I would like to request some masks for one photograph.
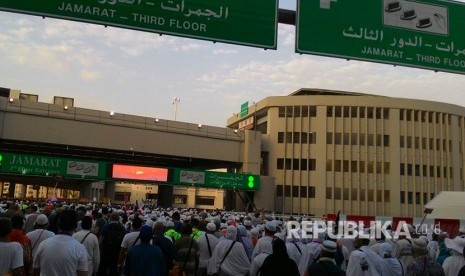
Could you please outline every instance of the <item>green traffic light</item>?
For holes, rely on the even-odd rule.
[[[250,188],[254,188],[255,184],[254,182],[254,178],[253,176],[249,176],[248,179],[248,187]]]

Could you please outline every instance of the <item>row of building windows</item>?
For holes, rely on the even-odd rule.
[[[389,135],[375,134],[348,133],[343,133],[335,132],[337,133],[327,132],[326,141],[327,144],[344,145],[356,145],[379,146],[383,145],[385,147],[389,147],[389,142],[390,138]],[[334,138],[334,143],[333,141]]]
[[[347,106],[327,106],[327,117],[332,117],[357,118],[364,118],[389,119],[389,108],[373,107],[369,107]]]
[[[450,121],[451,122],[449,114],[436,113],[429,111],[423,111],[407,109],[401,109],[400,112],[400,120],[412,121],[417,122],[426,122],[439,124],[441,120],[441,118],[445,124],[447,120],[450,125]]]
[[[297,143],[308,144],[306,143],[312,144],[316,144],[316,133],[312,132],[278,132],[278,143]]]
[[[277,169],[280,170],[284,170],[282,169],[289,170],[302,170],[307,171],[305,170],[311,171],[315,171],[316,169],[316,160],[314,159],[310,159],[282,158],[278,158],[277,161]]]
[[[450,152],[451,150],[452,152],[452,141],[450,140],[445,140],[430,138],[426,138],[407,136],[400,136],[400,147],[403,148],[405,147],[410,148],[421,149],[419,148],[433,150],[436,148],[437,150],[441,149],[441,140],[442,142],[442,149],[446,150],[446,146],[448,146]]]
[[[316,188],[313,186],[308,186],[310,187],[304,186],[299,186],[281,185],[277,185],[276,188],[276,195],[281,198],[284,194],[285,197],[290,197],[311,198],[315,198],[316,194]]]
[[[400,194],[400,198],[401,204],[406,204],[404,203],[410,204],[414,204],[413,197],[415,194],[415,202],[416,204],[420,204],[421,202],[421,196],[423,195],[423,203],[426,204],[429,200],[430,199],[434,198],[434,193],[429,194],[427,193],[422,193],[418,192],[412,193],[414,192],[409,192],[401,191]],[[430,197],[428,200],[428,195],[430,195]],[[406,197],[407,194],[407,199]]]
[[[441,176],[445,178],[449,176],[449,177],[453,178],[453,169],[451,166],[450,168],[437,166],[430,166],[428,167],[427,165],[409,164],[401,163],[400,166],[400,175],[414,176],[433,177],[441,177]]]
[[[280,106],[278,110],[279,117],[316,117],[317,110],[317,106]]]
[[[326,199],[347,200],[352,200],[367,201],[372,202],[376,200],[378,202],[382,202],[384,198],[384,202],[390,202],[390,190],[359,189],[355,189],[335,187],[326,187]],[[334,189],[334,194],[332,193]]]
[[[359,189],[355,189],[336,187],[326,187],[326,199],[347,200],[375,202],[390,202],[390,190]],[[316,198],[316,188],[313,186],[302,186],[276,185],[276,196],[280,197],[285,196],[285,197],[304,198]],[[423,196],[423,203],[427,203],[430,199],[434,198],[434,193],[406,192],[401,190],[400,197],[401,204],[413,204],[415,195],[415,203],[419,204],[422,196]]]
[[[367,161],[369,162],[361,161],[335,160],[334,160],[328,159],[326,162],[326,171],[343,172],[348,172],[373,173],[382,174],[380,173],[389,174],[390,172],[390,162],[381,162]]]

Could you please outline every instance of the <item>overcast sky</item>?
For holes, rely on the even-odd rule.
[[[171,36],[102,26],[13,13],[0,12],[0,87],[18,89],[25,93],[38,94],[40,102],[51,102],[54,96],[73,97],[77,107],[79,107],[174,120],[173,98],[180,98],[177,114],[178,121],[225,127],[227,118],[239,111],[241,103],[261,100],[269,96],[287,95],[300,88],[334,89],[396,97],[414,98],[451,103],[465,106],[465,75],[436,72],[428,70],[309,55],[295,54],[295,26],[278,24],[278,50],[268,50]],[[282,0],[279,7],[295,10],[295,0]]]

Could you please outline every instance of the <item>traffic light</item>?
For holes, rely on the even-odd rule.
[[[251,189],[255,187],[255,180],[254,176],[249,176],[248,179],[248,187]]]
[[[2,164],[3,158],[3,154],[0,153],[0,167]]]

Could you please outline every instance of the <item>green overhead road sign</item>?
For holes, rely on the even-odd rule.
[[[298,0],[297,7],[296,36],[296,52],[361,60],[400,65],[464,74],[465,70],[465,4],[447,0],[425,0],[419,1],[391,0]]]
[[[0,173],[7,173],[38,176],[52,176],[59,175],[68,178],[91,179],[96,179],[98,180],[107,178],[107,163],[103,162],[87,160],[83,160],[46,156],[30,155],[4,152],[0,154],[2,161],[0,169]]]
[[[248,102],[246,102],[241,105],[240,116],[241,118],[244,117],[248,115],[249,108],[248,106]]]
[[[271,49],[277,49],[278,0],[157,0],[70,0],[66,1],[54,0],[41,1],[35,0],[0,0],[0,10],[79,21],[159,33],[243,45]]]
[[[202,171],[186,169],[173,168],[173,184],[176,185],[190,186],[210,188],[229,189],[252,191],[258,191],[260,188],[260,175],[243,174],[208,171]]]

